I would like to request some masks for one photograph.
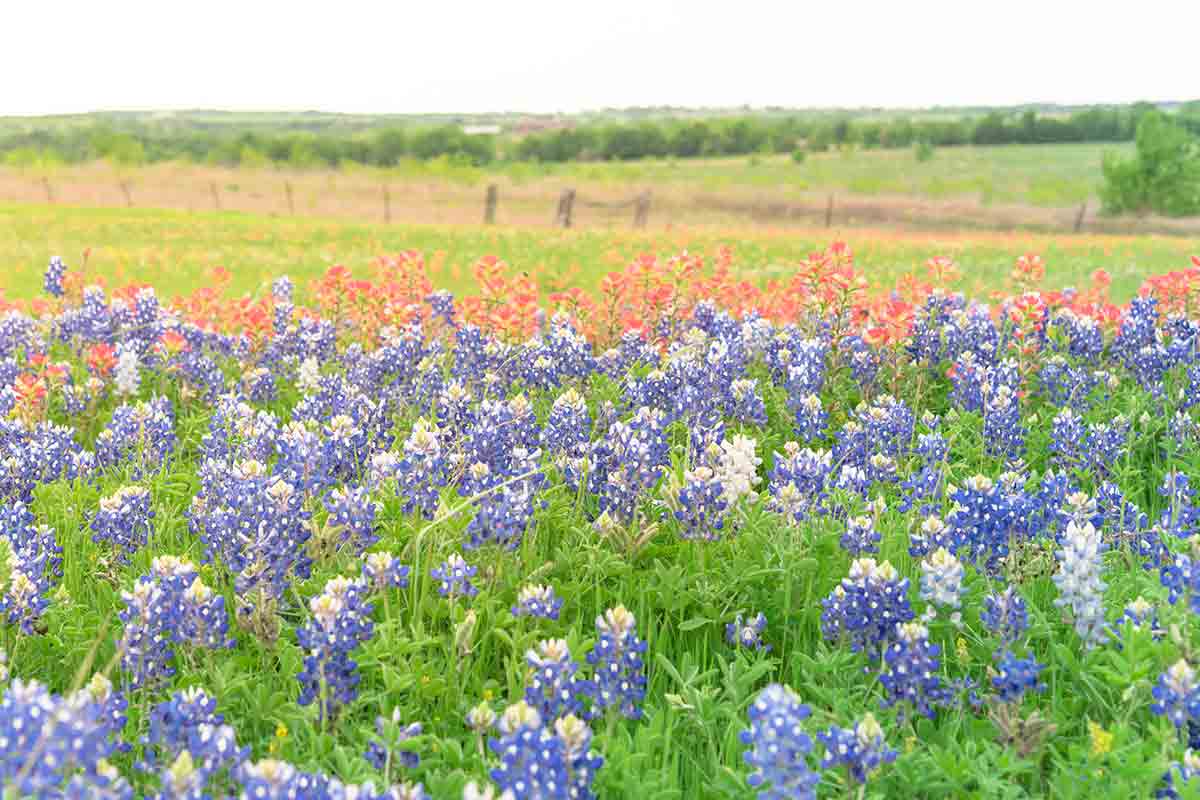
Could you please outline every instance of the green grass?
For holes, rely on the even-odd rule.
[[[797,262],[835,239],[846,239],[856,254],[857,265],[878,285],[886,286],[913,270],[924,278],[924,261],[945,254],[959,261],[965,275],[960,288],[977,292],[1004,288],[1015,257],[1027,251],[1040,252],[1048,264],[1048,286],[1082,285],[1094,269],[1105,268],[1113,277],[1113,297],[1128,299],[1146,276],[1185,267],[1197,247],[1188,239],[1171,237],[1053,236],[1014,233],[922,234],[864,230],[772,230],[755,227],[677,229],[666,231],[571,231],[471,226],[449,227],[367,224],[304,218],[271,217],[232,213],[129,209],[93,209],[38,206],[0,206],[0,286],[10,298],[31,298],[41,291],[42,274],[49,256],[59,254],[76,267],[85,248],[91,251],[87,269],[118,285],[134,281],[151,283],[172,294],[189,292],[206,284],[208,271],[219,266],[231,270],[233,292],[259,293],[271,278],[286,273],[302,283],[340,262],[365,277],[373,257],[409,248],[424,252],[432,266],[435,285],[462,292],[471,287],[471,266],[484,254],[500,255],[514,270],[527,271],[549,289],[572,285],[592,287],[603,273],[626,266],[640,251],[667,255],[686,250],[712,255],[720,244],[733,247],[738,271],[751,280],[787,277]]]
[[[1073,206],[1096,196],[1102,180],[1101,163],[1103,152],[1131,153],[1130,143],[945,147],[936,150],[931,161],[918,162],[912,149],[834,151],[810,155],[798,165],[787,154],[693,159],[650,159],[642,161],[534,165],[515,162],[482,169],[439,163],[408,162],[396,170],[398,175],[419,179],[437,179],[479,184],[492,175],[502,175],[518,182],[546,178],[615,184],[690,186],[707,191],[741,188],[766,188],[814,192],[835,191],[865,196],[892,195],[935,200],[963,198],[989,203],[1011,203],[1050,207]]]
[[[1045,665],[1046,692],[1024,700],[1023,714],[1036,710],[1058,727],[1045,745],[1024,754],[997,741],[995,726],[980,711],[947,709],[935,720],[905,719],[880,709],[881,690],[864,657],[821,639],[820,602],[846,574],[851,559],[837,544],[845,525],[834,517],[791,525],[756,502],[745,508],[738,531],[712,543],[680,541],[674,522],[651,500],[638,534],[662,525],[641,550],[598,536],[590,525],[596,499],[570,491],[553,476],[527,537],[513,553],[490,547],[470,554],[482,591],[470,606],[478,618],[465,655],[458,651],[466,609],[439,598],[428,570],[460,547],[474,507],[448,489],[433,524],[404,513],[395,492],[380,492],[380,545],[412,567],[412,584],[376,600],[375,634],[356,652],[362,691],[332,726],[318,726],[313,708],[296,704],[302,658],[293,630],[308,619],[306,605],[333,575],[357,575],[360,561],[343,552],[319,561],[311,578],[297,582],[279,641],[264,643],[239,630],[235,649],[212,653],[179,647],[171,688],[205,686],[254,758],[278,757],[354,780],[378,778],[362,758],[376,717],[398,707],[402,722],[422,722],[420,778],[435,798],[455,798],[467,778],[481,779],[490,767],[462,720],[468,708],[485,699],[496,709],[518,698],[527,679],[525,652],[546,637],[563,637],[580,659],[595,640],[594,618],[619,603],[633,611],[648,646],[646,720],[597,722],[594,746],[607,760],[596,784],[601,798],[750,798],[739,737],[753,695],[771,680],[788,683],[814,708],[810,732],[876,712],[900,758],[874,778],[868,797],[1147,797],[1165,768],[1184,751],[1171,725],[1148,711],[1155,677],[1196,643],[1196,617],[1167,604],[1156,574],[1125,549],[1106,555],[1109,619],[1139,593],[1157,602],[1164,624],[1179,624],[1186,646],[1134,631],[1121,644],[1086,652],[1056,606],[1050,546],[1024,551],[1008,572],[1030,604],[1029,652]],[[93,248],[90,266],[114,282],[148,281],[166,296],[204,286],[206,269],[221,265],[233,271],[235,292],[258,292],[281,272],[307,280],[338,261],[363,271],[374,254],[407,248],[443,254],[435,282],[467,291],[472,261],[494,252],[546,282],[590,282],[642,250],[711,252],[722,242],[735,245],[739,268],[754,279],[788,274],[789,267],[836,232],[680,231],[642,234],[360,225],[324,221],[178,212],[0,207],[0,284],[15,298],[36,295],[47,256],[61,252],[74,265],[83,248]],[[182,394],[178,374],[148,373],[141,394],[163,393],[175,403],[180,449],[160,470],[140,479],[121,468],[101,473],[94,483],[58,481],[37,487],[32,507],[38,522],[53,526],[63,548],[64,574],[39,637],[0,632],[13,674],[66,692],[95,668],[114,672],[122,598],[158,555],[204,556],[185,515],[200,485],[197,467],[212,408]],[[965,271],[964,288],[1003,288],[1014,256],[1034,248],[1046,257],[1052,286],[1080,282],[1097,266],[1113,272],[1115,294],[1126,298],[1148,273],[1185,266],[1190,243],[1182,239],[992,235],[922,237],[877,233],[850,239],[860,266],[883,285],[940,253],[956,256]],[[1177,449],[1166,427],[1187,381],[1176,373],[1159,400],[1125,378],[1116,392],[1096,391],[1086,421],[1109,421],[1119,412],[1134,423],[1128,450],[1114,463],[1112,480],[1154,520],[1165,507],[1157,488],[1169,468],[1194,475],[1200,467],[1195,441]],[[996,642],[977,622],[984,598],[999,582],[968,569],[961,631],[943,615],[932,626],[946,680],[970,678],[987,690]],[[150,488],[156,515],[153,541],[124,566],[86,528],[101,498],[135,480]],[[947,480],[959,485],[976,473],[996,477],[1009,465],[987,453],[980,416],[947,413],[941,428],[950,444]],[[748,373],[763,387],[769,420],[762,426],[731,424],[730,432],[755,436],[766,477],[775,453],[794,435],[785,390],[772,384],[766,369],[754,364]],[[948,380],[898,358],[885,364],[880,388],[898,393],[916,412],[948,410]],[[881,554],[913,582],[914,606],[921,569],[907,551],[915,514],[900,512],[901,496],[894,485],[882,491]],[[1057,410],[1033,392],[1023,400],[1027,470],[1039,476],[1051,465],[1049,425]],[[549,582],[567,602],[556,623],[514,618],[508,611],[522,584]],[[723,641],[724,625],[739,613],[766,613],[771,653],[734,652]],[[834,431],[864,397],[844,368],[836,369],[821,392]],[[117,402],[110,396],[97,407],[71,417],[55,402],[52,418],[75,427],[79,441],[91,448]],[[627,387],[597,375],[581,383],[594,416],[606,401],[622,404]],[[168,697],[162,688],[133,696],[127,735],[136,742],[151,705]],[[232,577],[220,564],[207,564],[201,575],[235,607]],[[287,384],[278,400],[259,406],[287,421],[299,395]],[[674,471],[682,473],[687,433],[678,425],[670,430]],[[560,390],[527,392],[542,423]],[[391,419],[402,442],[419,411],[402,405]],[[1110,753],[1094,748],[1090,722],[1115,735]],[[821,796],[854,793],[830,772]],[[58,343],[50,355],[81,365],[68,347]],[[1084,491],[1097,492],[1094,476],[1076,474]],[[244,367],[229,361],[224,375],[236,382]],[[127,774],[136,754],[114,759]]]
[[[466,511],[431,525],[401,512],[397,498],[384,492],[378,548],[400,555],[413,569],[410,589],[377,599],[375,636],[356,652],[363,691],[330,729],[317,726],[313,709],[295,703],[302,656],[291,629],[308,618],[303,610],[288,611],[279,641],[265,644],[240,631],[236,649],[212,653],[180,647],[172,687],[203,686],[218,699],[218,708],[258,759],[270,755],[361,781],[375,776],[362,759],[375,716],[399,707],[402,722],[422,721],[426,734],[412,744],[423,759],[418,776],[435,797],[455,798],[462,783],[487,771],[462,720],[467,709],[487,697],[495,707],[518,698],[526,679],[524,652],[545,637],[565,637],[577,658],[594,642],[593,619],[607,608],[622,603],[635,613],[648,646],[647,720],[598,723],[594,746],[607,758],[597,785],[601,798],[749,798],[738,733],[746,726],[745,707],[767,681],[785,681],[816,709],[809,729],[850,724],[868,710],[878,714],[900,759],[873,780],[872,797],[1124,797],[1143,794],[1177,753],[1169,725],[1148,712],[1150,682],[1171,662],[1173,646],[1136,631],[1124,647],[1085,652],[1053,604],[1055,591],[1046,574],[1023,579],[1021,591],[1031,605],[1031,652],[1046,665],[1047,693],[1025,700],[1024,713],[1036,709],[1059,726],[1049,745],[1024,758],[995,741],[994,726],[980,714],[945,709],[936,720],[901,721],[878,708],[880,686],[862,672],[867,660],[820,638],[820,602],[845,575],[850,560],[837,544],[843,526],[831,518],[790,526],[758,505],[748,508],[739,532],[714,543],[679,541],[670,522],[641,551],[628,551],[593,534],[584,511],[594,505],[554,481],[524,543],[514,553],[488,548],[470,555],[483,590],[470,606],[479,617],[467,656],[455,655],[455,630],[466,610],[438,597],[427,570],[460,547],[471,510],[449,491],[444,506]],[[81,664],[112,665],[120,632],[120,593],[148,571],[152,555],[173,554],[200,560],[203,548],[187,529],[185,511],[197,488],[197,448],[210,414],[197,403],[179,405],[178,385],[160,375],[143,388],[173,396],[179,410],[179,455],[143,481],[155,500],[155,539],[125,567],[113,563],[108,547],[92,543],[85,527],[100,498],[133,480],[123,469],[104,473],[95,485],[58,482],[39,487],[32,510],[59,533],[65,566],[62,588],[46,615],[46,636],[4,635],[14,676],[38,678],[60,692],[71,687]],[[1099,400],[1088,419],[1109,419],[1117,410],[1138,421],[1129,453],[1116,464],[1115,480],[1152,516],[1163,506],[1153,489],[1170,464],[1191,470],[1200,465],[1193,450],[1171,463],[1164,458],[1165,424],[1149,397],[1126,384],[1112,398]],[[976,623],[985,596],[997,584],[969,570],[962,632],[943,617],[932,625],[933,639],[943,646],[943,677],[986,681],[995,641]],[[957,484],[977,472],[997,475],[1003,464],[986,454],[978,415],[950,417],[943,431],[952,445],[948,479]],[[1156,577],[1124,552],[1108,557],[1109,608],[1116,609],[1139,593],[1161,600]],[[900,513],[896,489],[885,491],[882,553],[916,584],[920,570],[906,552],[911,515]],[[521,585],[533,579],[553,585],[567,603],[558,622],[515,619],[507,612]],[[771,653],[736,653],[722,642],[724,626],[736,613],[766,613]],[[767,426],[734,428],[756,436],[764,458],[792,435],[783,392],[770,387]],[[1030,400],[1029,468],[1039,472],[1047,466],[1049,406]],[[358,574],[358,560],[343,554],[317,564],[311,579],[296,583],[297,598],[312,598],[332,576]],[[822,394],[838,426],[859,398],[855,385],[839,373]],[[940,379],[920,394],[921,380],[900,382],[915,409],[944,405],[947,384]],[[161,689],[135,695],[128,730],[140,730],[149,706],[167,696]],[[1108,755],[1090,753],[1089,721],[1115,733],[1115,750]],[[588,391],[591,406],[620,398],[617,384],[597,378]],[[211,564],[202,575],[233,604],[231,575]],[[268,409],[285,417],[297,396],[290,388]],[[105,411],[72,422],[92,433],[108,417]],[[543,421],[554,394],[533,392],[534,405]],[[1035,549],[1022,563],[1047,563],[1048,552]],[[843,791],[829,772],[822,796]],[[1186,611],[1163,607],[1164,618],[1185,620]],[[676,457],[683,450],[683,431],[671,432]],[[127,770],[132,757],[119,755],[116,762]]]

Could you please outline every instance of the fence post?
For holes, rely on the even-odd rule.
[[[561,194],[556,215],[556,224],[560,225],[564,228],[570,228],[572,224],[573,205],[575,200],[576,192],[574,188],[566,188]]]
[[[287,204],[290,215],[294,216],[294,210],[293,189],[290,181],[285,181],[285,191]]]
[[[127,181],[121,180],[123,181],[119,181],[119,185],[124,195],[128,207],[133,207],[133,203],[129,186]]]
[[[384,219],[385,223],[391,223],[391,211],[390,192],[389,188],[386,184],[382,186],[382,194],[384,213]]]
[[[210,188],[213,200],[214,207],[217,211],[221,210],[221,205],[219,191],[216,182],[212,181],[210,184]]]
[[[498,201],[498,186],[495,184],[490,184],[487,188],[485,197],[484,224],[494,224],[496,209]]]
[[[834,202],[834,197],[832,193],[828,196],[825,217],[825,228],[831,227],[833,214]]]
[[[647,190],[641,193],[636,197],[634,207],[634,215],[633,226],[636,228],[644,228],[647,224],[651,201],[651,192]]]
[[[52,186],[47,176],[43,176],[41,180],[47,197],[47,203],[54,204],[55,200]]]
[[[1080,233],[1086,213],[1088,202],[1085,200],[1081,205],[1077,214],[1074,225],[1074,233]]]

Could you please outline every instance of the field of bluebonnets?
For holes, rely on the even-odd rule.
[[[102,287],[79,265],[51,259],[41,298],[6,308],[0,323],[0,581],[4,657],[0,728],[0,775],[7,797],[221,798],[1178,797],[1200,787],[1200,500],[1191,484],[1200,463],[1200,264],[1146,280],[1133,302],[1114,305],[1103,270],[1073,290],[1042,290],[1048,265],[1032,254],[1017,258],[1005,292],[978,298],[955,292],[957,265],[941,257],[894,287],[871,285],[838,243],[765,286],[738,282],[727,254],[640,258],[587,291],[544,292],[533,278],[493,257],[476,264],[474,294],[437,291],[418,252],[382,257],[360,276],[337,266],[309,283],[280,277],[259,295],[236,296],[215,283],[170,301],[149,286]]]

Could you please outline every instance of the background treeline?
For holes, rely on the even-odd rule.
[[[1134,139],[1140,117],[1157,107],[1149,103],[1089,108],[1042,114],[1034,110],[1004,110],[956,117],[944,112],[916,118],[893,114],[814,113],[809,115],[769,113],[704,117],[649,117],[634,121],[587,117],[584,122],[560,121],[557,129],[517,135],[512,126],[496,135],[466,133],[460,124],[406,124],[384,117],[371,127],[348,129],[333,126],[316,130],[296,130],[296,123],[283,118],[274,126],[259,119],[253,127],[200,121],[159,124],[151,118],[107,116],[73,118],[69,124],[0,126],[0,157],[12,164],[57,162],[76,163],[100,159],[126,164],[180,160],[226,165],[317,167],[354,163],[387,167],[406,159],[429,160],[440,158],[477,165],[503,160],[549,163],[779,153],[817,152],[834,148],[891,148],[1046,143],[1128,141]],[[1200,133],[1200,100],[1174,107],[1170,114],[1183,128]]]

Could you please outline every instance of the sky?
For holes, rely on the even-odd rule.
[[[632,106],[926,107],[933,105],[1009,105],[1030,102],[1083,103],[1200,98],[1200,1],[1142,0],[1134,4],[1070,0],[983,2],[788,0],[603,0],[596,2],[397,0],[321,2],[257,0],[190,2],[115,0],[104,3],[7,3],[0,43],[0,114],[60,113],[120,109],[310,110],[387,113],[522,111],[561,112]]]

